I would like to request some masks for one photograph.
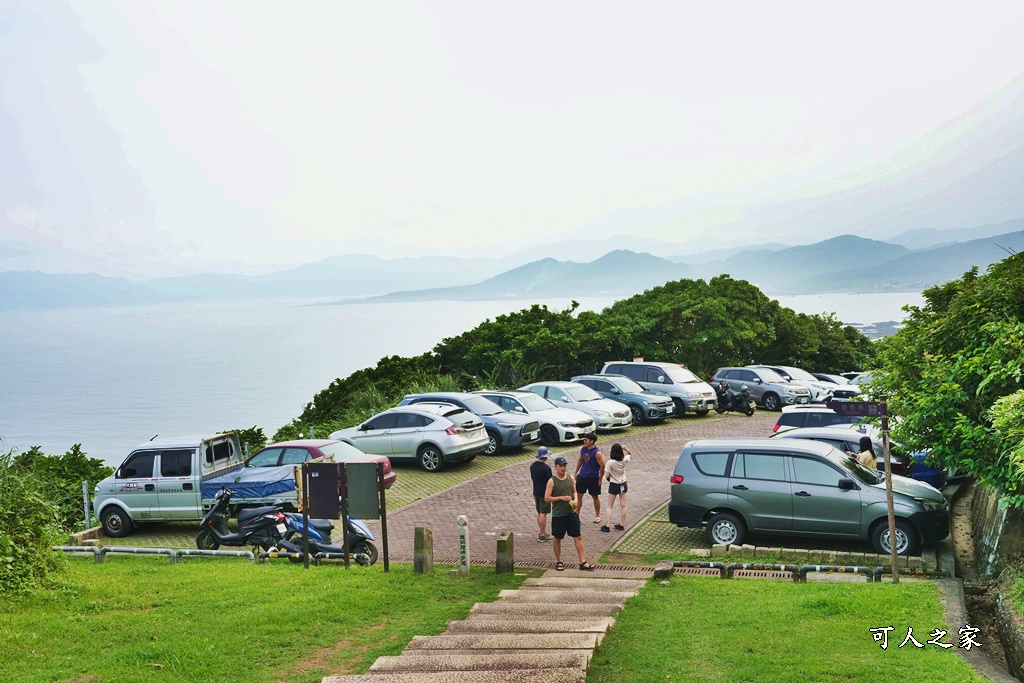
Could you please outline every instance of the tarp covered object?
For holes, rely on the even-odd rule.
[[[286,499],[295,499],[294,465],[282,465],[274,467],[244,467],[224,475],[201,482],[201,496],[203,500],[213,499],[215,495],[223,486],[236,492],[234,500],[249,498],[269,498],[280,497]]]

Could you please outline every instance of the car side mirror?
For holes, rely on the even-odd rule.
[[[664,375],[659,375],[657,379],[657,382],[662,384],[666,383],[666,379]]]
[[[372,429],[368,424],[364,424],[359,427],[359,431],[368,431]]]
[[[559,399],[559,400],[565,403],[567,403],[569,402],[569,398],[565,396],[564,396]]]
[[[854,483],[851,479],[847,478],[841,478],[838,483],[838,488],[842,490],[850,490],[854,488]]]
[[[762,384],[764,382],[759,378],[754,378],[754,380],[753,381],[758,384]]]

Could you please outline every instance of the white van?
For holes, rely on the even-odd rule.
[[[675,416],[681,416],[688,411],[703,417],[716,407],[717,395],[713,388],[684,366],[677,363],[638,361],[611,361],[604,364],[601,374],[621,374],[632,379],[646,389],[669,394],[676,405]]]

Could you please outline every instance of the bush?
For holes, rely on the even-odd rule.
[[[50,496],[50,501],[56,505],[58,522],[64,530],[71,531],[81,530],[88,526],[84,517],[82,494],[82,481],[94,484],[110,475],[114,470],[99,459],[87,457],[81,450],[81,444],[74,444],[70,450],[61,455],[44,455],[38,446],[13,456],[12,465],[18,471],[25,472],[37,477]]]
[[[22,592],[42,585],[46,577],[63,565],[63,557],[51,550],[52,546],[61,544],[65,539],[59,520],[61,515],[60,506],[54,502],[56,493],[43,478],[16,465],[14,451],[0,454],[0,593]]]

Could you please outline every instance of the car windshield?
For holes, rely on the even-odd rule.
[[[538,395],[530,393],[515,398],[530,412],[549,410],[556,407],[546,399]]]
[[[494,403],[481,396],[460,399],[470,410],[478,415],[485,416],[494,415],[503,412],[501,408]]]
[[[861,465],[857,460],[835,449],[825,457],[846,471],[856,480],[869,485],[878,483],[880,479],[878,471]]]
[[[644,392],[644,388],[630,378],[616,378],[613,380],[609,380],[611,383],[624,393],[640,393]]]
[[[698,383],[703,381],[688,369],[678,365],[669,365],[663,368],[665,374],[675,382],[680,383]]]
[[[775,371],[767,368],[758,368],[757,373],[764,382],[781,383],[787,382],[784,378]]]
[[[597,392],[590,388],[582,385],[578,386],[574,386],[564,387],[564,390],[576,401],[583,402],[597,400],[602,398]]]
[[[817,381],[815,377],[809,373],[801,369],[792,367],[786,367],[785,370],[794,380],[811,381]]]

